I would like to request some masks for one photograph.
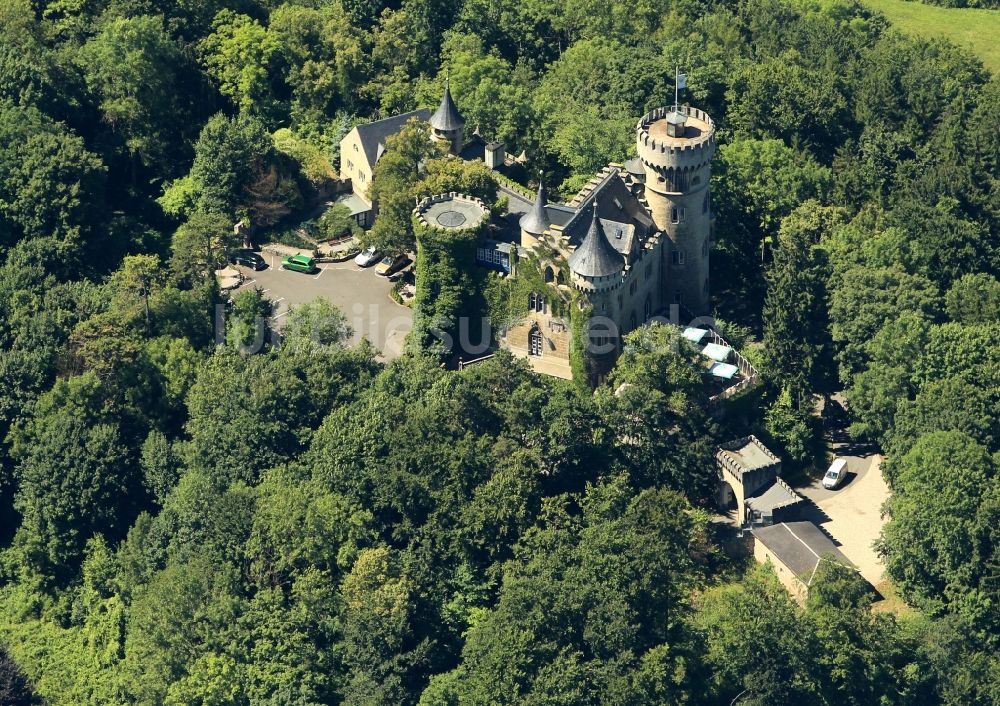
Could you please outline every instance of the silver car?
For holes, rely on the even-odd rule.
[[[354,259],[355,264],[362,267],[368,267],[374,264],[380,260],[381,254],[377,251],[375,247],[368,247],[358,254]]]

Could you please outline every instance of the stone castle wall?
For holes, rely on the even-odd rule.
[[[503,340],[504,345],[517,357],[527,359],[532,368],[537,372],[565,379],[572,379],[570,359],[571,328],[567,319],[553,316],[549,313],[531,311],[524,320],[508,330]],[[542,356],[529,355],[529,335],[536,329],[542,335]]]

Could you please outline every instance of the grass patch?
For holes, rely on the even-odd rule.
[[[881,12],[895,26],[904,32],[925,37],[942,37],[970,50],[994,73],[1000,73],[1000,10],[976,8],[956,8],[937,6],[909,0],[863,0],[871,9]]]
[[[873,612],[889,612],[894,614],[898,617],[903,617],[915,614],[917,612],[905,602],[899,595],[894,584],[887,577],[876,586],[876,590],[883,596],[883,600],[878,601],[872,605]]]

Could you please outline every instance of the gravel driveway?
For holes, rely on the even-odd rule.
[[[841,551],[859,568],[861,574],[874,586],[880,585],[884,577],[884,568],[873,547],[880,534],[884,521],[881,515],[881,506],[890,494],[880,469],[881,455],[853,456],[838,452],[838,457],[847,458],[850,473],[844,485],[832,492],[823,488],[818,480],[807,486],[796,488],[799,493],[813,502],[813,506],[806,509],[804,519],[811,519],[833,538],[840,546]]]

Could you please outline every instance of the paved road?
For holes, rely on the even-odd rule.
[[[812,520],[831,536],[840,546],[841,551],[858,567],[862,575],[876,587],[884,578],[884,568],[872,545],[879,536],[884,522],[881,516],[881,506],[890,494],[880,469],[882,457],[869,448],[853,444],[841,428],[833,433],[832,453],[847,460],[849,473],[844,483],[837,490],[828,490],[822,487],[820,478],[795,490],[813,503],[805,510],[804,519]]]
[[[884,579],[884,568],[872,545],[878,538],[884,523],[881,514],[881,506],[890,493],[880,471],[881,456],[875,455],[869,457],[847,456],[848,466],[852,474],[840,489],[832,491],[813,485],[796,489],[804,496],[813,501],[814,506],[807,509],[804,519],[812,519],[838,543],[842,552],[858,567],[862,575],[875,587]]]
[[[388,296],[392,285],[387,279],[376,275],[373,268],[360,268],[351,261],[345,263],[323,264],[318,274],[310,275],[280,269],[280,256],[264,252],[260,253],[269,264],[267,269],[256,272],[240,267],[247,279],[236,292],[249,287],[260,287],[275,304],[274,325],[279,328],[290,309],[320,297],[325,297],[341,308],[355,333],[354,343],[365,337],[381,350],[384,359],[393,359],[401,354],[405,337],[412,327],[412,313],[409,308],[398,304]]]

